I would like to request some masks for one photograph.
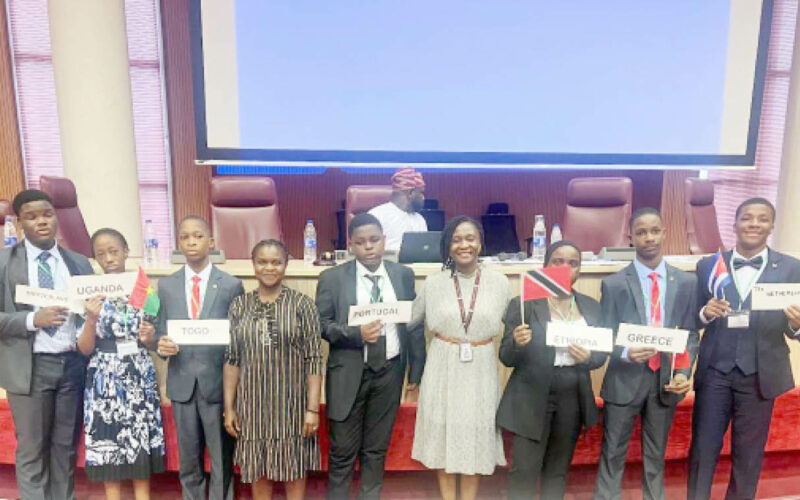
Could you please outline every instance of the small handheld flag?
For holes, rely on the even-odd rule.
[[[557,266],[555,267],[545,267],[541,269],[535,269],[521,275],[521,280],[523,284],[521,293],[523,302],[537,299],[552,297],[557,297],[561,298],[568,297],[571,293],[571,269],[567,266]]]
[[[715,261],[712,267],[707,280],[708,290],[713,297],[719,300],[724,300],[725,298],[724,288],[728,285],[732,283],[732,280],[726,263],[724,257],[720,251],[717,251]]]
[[[149,279],[140,266],[138,276],[128,302],[134,308],[140,310],[146,315],[155,316],[158,314],[160,307],[160,300],[152,286]]]

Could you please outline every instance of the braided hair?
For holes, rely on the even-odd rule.
[[[450,269],[452,277],[455,273],[455,263],[450,255],[450,248],[454,232],[462,223],[470,223],[477,229],[480,238],[481,254],[485,248],[484,241],[484,233],[482,225],[478,221],[467,216],[460,215],[453,218],[448,221],[443,230],[440,242],[440,255],[443,263],[442,270]]]

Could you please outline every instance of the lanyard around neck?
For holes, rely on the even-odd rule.
[[[370,299],[370,303],[383,303],[383,287],[378,287],[379,294],[377,300],[373,300],[371,291],[372,287],[377,286],[377,283],[370,280],[364,275],[360,275],[361,281],[365,286],[368,293]],[[381,277],[381,275],[372,275],[375,276]]]
[[[572,322],[573,312],[575,305],[575,297],[573,294],[570,299],[570,304],[568,313],[565,317],[564,315],[559,307],[556,306],[554,302],[550,302],[553,306],[552,308],[560,319],[565,322]]]
[[[767,260],[765,257],[759,269],[756,270],[746,288],[741,288],[737,276],[737,270],[735,270],[731,273],[733,281],[740,299],[739,302],[739,310],[741,310],[742,306],[749,296],[753,286],[761,275],[767,264]],[[730,260],[733,261],[733,256]]]
[[[481,268],[478,267],[473,287],[473,291],[468,314],[465,310],[462,293],[459,281],[456,275],[453,276],[461,317],[463,327],[466,335],[472,320],[480,282],[481,272]]]

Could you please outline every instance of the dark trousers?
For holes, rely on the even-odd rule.
[[[622,482],[629,442],[637,416],[641,416],[643,471],[643,498],[660,500],[664,498],[664,473],[665,455],[668,436],[676,407],[663,405],[659,396],[661,389],[658,374],[647,370],[637,393],[629,405],[617,405],[606,403],[604,407],[604,433],[602,449],[594,495],[595,499],[619,499],[621,495]]]
[[[363,373],[359,390],[352,408],[346,419],[338,422],[329,420],[330,444],[328,463],[328,486],[327,499],[348,499],[356,457],[360,459],[361,479],[359,498],[366,499],[379,499],[384,471],[384,464],[391,437],[395,417],[400,401],[405,368],[397,356],[382,370],[375,372],[365,367]]]
[[[233,499],[232,460],[234,443],[223,427],[223,403],[210,403],[204,399],[196,386],[189,402],[171,402],[176,426],[180,464],[179,473],[183,500],[203,500],[207,498],[214,500]],[[208,447],[211,469],[210,482],[207,478],[204,467],[204,449]],[[208,497],[206,497],[206,487],[208,487]]]
[[[709,499],[714,474],[723,443],[723,436],[732,421],[731,441],[732,445],[732,471],[726,499],[752,499],[755,495],[771,421],[774,399],[762,399],[759,392],[757,374],[746,376],[737,368],[726,374],[709,367],[702,380],[702,385],[696,388],[693,417],[693,423],[688,490],[688,499]]]
[[[573,367],[556,367],[552,376],[541,440],[532,440],[517,434],[513,435],[513,452],[512,463],[509,473],[509,499],[530,499],[535,496],[538,483],[541,477],[541,499],[559,499],[565,496],[567,474],[581,426],[581,418],[578,385],[578,371]]]
[[[60,355],[35,354],[33,361],[31,392],[27,395],[8,393],[7,397],[14,421],[17,444],[15,469],[20,498],[33,500],[50,499],[57,500],[74,499],[74,474],[77,451],[77,442],[80,428],[86,360],[77,351]]]

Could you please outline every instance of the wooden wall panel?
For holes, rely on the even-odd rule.
[[[668,254],[689,254],[689,246],[686,229],[685,192],[684,184],[686,178],[698,176],[696,171],[666,171],[664,175],[662,193],[661,210],[667,230],[667,240],[664,251]]]
[[[439,205],[448,218],[462,214],[478,218],[490,202],[507,202],[516,218],[518,236],[522,242],[530,235],[536,214],[544,214],[549,229],[553,222],[561,222],[566,201],[566,188],[570,178],[586,176],[630,176],[634,183],[633,209],[645,206],[661,207],[662,171],[631,171],[627,172],[574,170],[566,171],[542,170],[544,171],[462,172],[442,171],[425,173],[426,195],[439,200]],[[335,169],[330,169],[323,174],[306,176],[280,175],[273,176],[278,190],[281,219],[290,252],[294,255],[302,254],[302,230],[307,218],[314,218],[317,229],[320,250],[332,249],[331,240],[336,238],[336,211],[342,204],[347,186],[358,184],[388,184],[391,171],[384,173],[349,174]]]
[[[0,198],[9,200],[25,187],[24,168],[21,146],[14,81],[14,70],[11,56],[10,37],[7,19],[6,2],[3,0],[0,9]]]
[[[172,171],[173,207],[175,220],[179,221],[187,215],[200,215],[207,218],[210,214],[208,205],[211,171],[210,167],[200,167],[193,164],[196,157],[195,127],[193,106],[191,48],[189,17],[189,0],[167,0],[160,2],[161,8],[168,122]]]

